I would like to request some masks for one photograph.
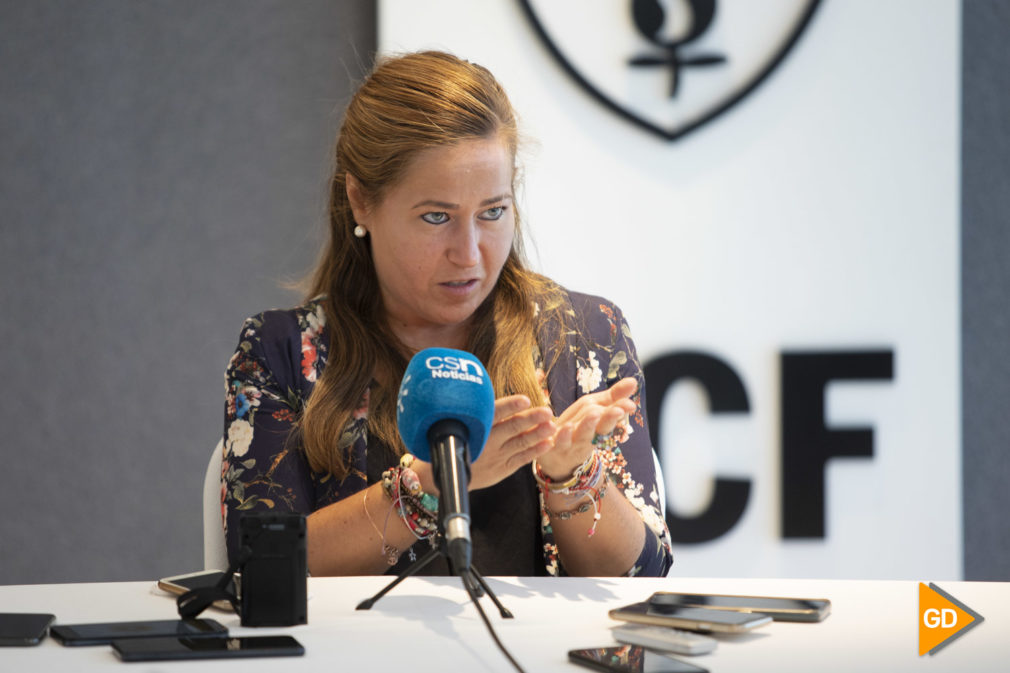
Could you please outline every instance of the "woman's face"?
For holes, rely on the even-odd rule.
[[[356,222],[367,230],[386,315],[395,334],[409,347],[464,347],[471,316],[493,289],[511,248],[514,230],[512,188],[513,160],[506,146],[497,138],[464,141],[458,144],[421,151],[409,165],[401,181],[388,190],[380,202],[368,205],[352,176],[348,180],[348,194]]]

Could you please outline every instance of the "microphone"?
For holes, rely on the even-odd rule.
[[[489,374],[475,355],[464,351],[442,348],[429,348],[419,351],[409,362],[400,386],[397,403],[397,423],[400,434],[408,450],[418,458],[431,463],[439,493],[439,519],[452,572],[459,575],[470,569],[472,554],[468,493],[469,463],[480,455],[493,423],[495,397]]]

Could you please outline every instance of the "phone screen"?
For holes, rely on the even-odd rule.
[[[299,656],[304,654],[304,647],[290,636],[251,636],[245,637],[193,638],[146,638],[117,641],[113,641],[112,646],[119,657],[125,661],[146,661],[180,659],[190,659],[277,656]]]
[[[51,628],[51,634],[65,645],[94,645],[107,644],[118,639],[172,636],[196,638],[209,637],[219,637],[227,634],[227,628],[215,620],[207,619],[195,619],[185,620],[177,619],[172,620],[137,621],[131,622],[61,625],[56,625]]]
[[[1,613],[0,618],[0,646],[25,646],[39,644],[46,634],[51,623],[55,618],[53,614],[30,613]]]
[[[821,619],[826,616],[830,606],[830,601],[823,599],[808,599],[776,597],[723,595],[696,594],[657,592],[649,600],[651,606],[683,606],[702,607],[729,610],[764,612],[778,619]]]
[[[639,646],[626,645],[619,646],[577,650],[573,650],[568,653],[570,661],[599,670],[620,673],[709,673],[705,669],[681,660],[658,653]]]

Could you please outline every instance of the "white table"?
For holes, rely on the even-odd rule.
[[[933,656],[918,657],[918,583],[910,581],[871,581],[654,578],[650,579],[489,578],[489,584],[516,619],[503,621],[486,596],[481,602],[504,644],[527,672],[589,670],[567,663],[568,649],[614,645],[607,610],[644,599],[657,590],[828,598],[832,601],[832,614],[823,622],[814,624],[775,622],[744,636],[719,636],[720,643],[713,654],[685,658],[715,673],[743,671],[808,672],[945,671],[971,673],[1010,671],[1010,583],[936,582],[942,589],[983,615],[985,621]],[[328,673],[356,673],[360,671],[399,671],[404,673],[489,671],[506,672],[514,670],[496,647],[456,578],[411,578],[400,584],[368,611],[355,611],[356,604],[388,583],[387,577],[310,578],[309,624],[290,628],[242,628],[236,615],[209,609],[204,616],[217,618],[237,635],[287,633],[306,646],[305,657],[121,664],[109,647],[66,647],[49,638],[35,648],[0,648],[0,672],[25,672],[122,670],[147,671],[308,671]],[[175,603],[151,582],[0,586],[0,612],[52,612],[60,623],[93,622],[175,618]]]

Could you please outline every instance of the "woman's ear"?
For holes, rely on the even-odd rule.
[[[364,190],[357,178],[349,172],[345,174],[345,189],[355,222],[359,225],[367,225],[368,216],[370,210]]]

